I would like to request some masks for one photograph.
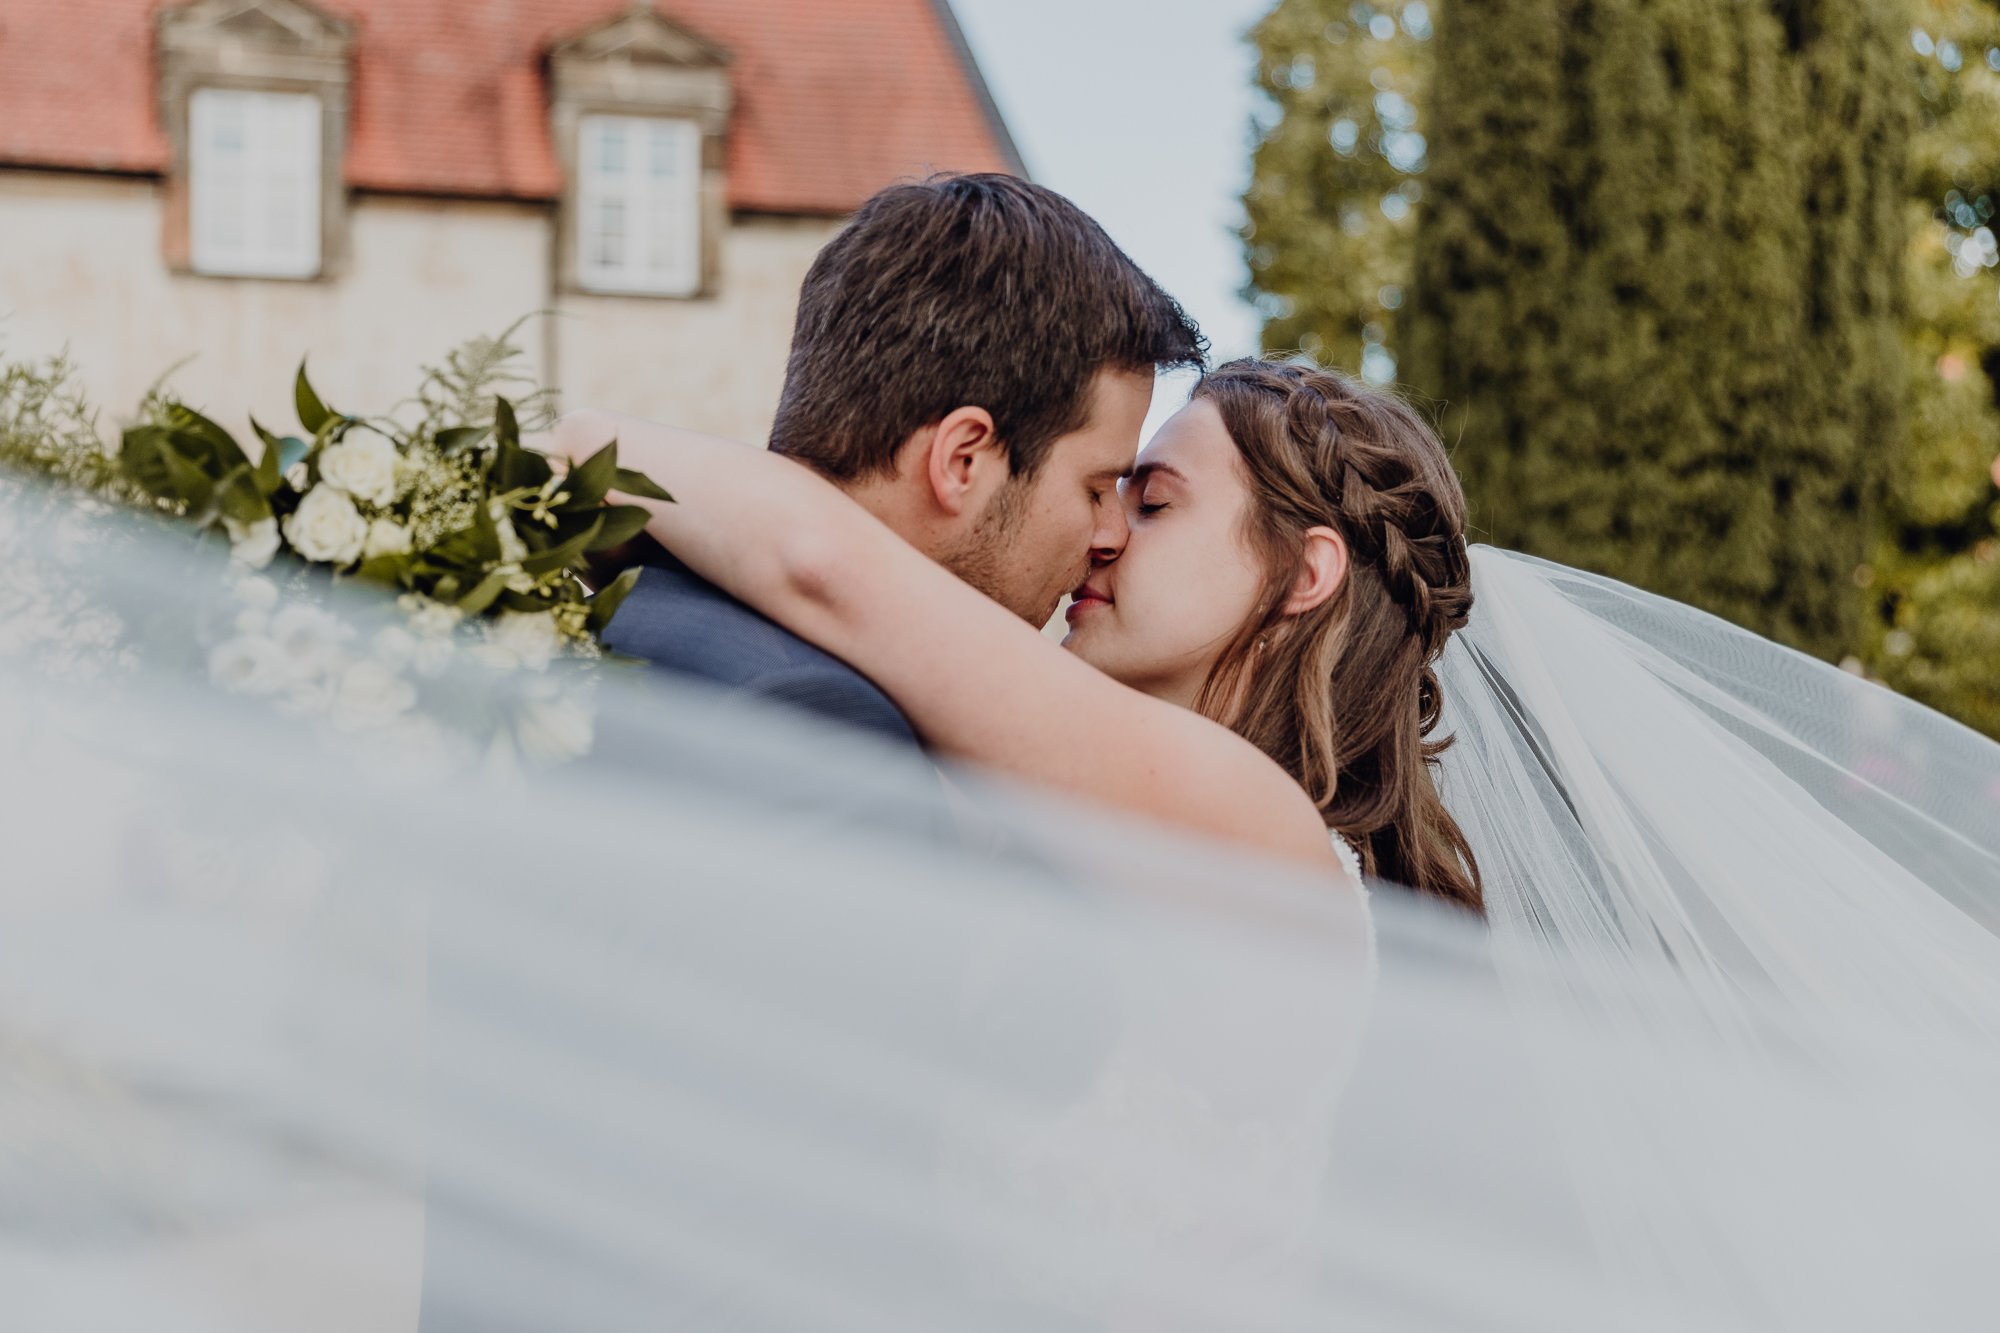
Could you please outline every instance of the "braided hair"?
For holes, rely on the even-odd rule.
[[[1311,794],[1327,825],[1357,847],[1365,871],[1477,911],[1482,907],[1481,879],[1470,846],[1436,792],[1433,769],[1452,738],[1432,738],[1443,706],[1435,666],[1449,636],[1467,623],[1472,600],[1463,493],[1437,436],[1408,403],[1319,367],[1251,359],[1225,364],[1202,379],[1193,397],[1214,404],[1242,456],[1252,492],[1246,537],[1269,571],[1266,587],[1251,615],[1218,659],[1196,701],[1196,709],[1239,732],[1283,766]],[[1307,530],[1319,525],[1337,530],[1350,553],[1346,577],[1332,597],[1304,613],[1288,615],[1284,609],[1304,558]]]

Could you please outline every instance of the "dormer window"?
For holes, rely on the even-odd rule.
[[[561,285],[578,292],[696,298],[715,294],[720,235],[727,221],[723,166],[726,129],[732,101],[725,52],[642,6],[551,48],[552,130],[567,176],[560,222]]]
[[[202,274],[304,278],[316,275],[321,265],[321,100],[315,95],[226,88],[197,88],[190,93],[188,120],[188,179],[192,268]]]
[[[580,285],[590,291],[693,295],[701,284],[701,133],[693,120],[619,115],[588,115],[580,123],[581,148],[578,175],[578,272]]]
[[[170,265],[179,271],[229,278],[310,279],[337,273],[345,248],[346,209],[342,173],[353,35],[351,25],[302,0],[195,0],[159,11],[156,31],[161,115],[174,151],[163,242]]]

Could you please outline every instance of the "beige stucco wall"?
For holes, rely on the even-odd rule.
[[[780,391],[799,288],[815,255],[841,224],[826,219],[739,218],[724,236],[716,297],[702,300],[630,299],[567,295],[558,304],[566,317],[555,321],[556,363],[565,403],[610,408],[762,444]]]
[[[290,380],[301,356],[309,356],[315,384],[336,408],[384,411],[415,391],[421,368],[473,334],[497,331],[525,313],[554,308],[564,316],[522,331],[535,373],[546,378],[552,361],[564,404],[609,406],[746,439],[762,439],[779,391],[798,287],[810,260],[838,224],[822,220],[746,218],[724,238],[719,295],[703,301],[551,296],[552,210],[534,205],[363,197],[352,205],[349,259],[336,279],[307,283],[172,275],[161,260],[161,188],[153,181],[0,170],[0,354],[16,359],[69,348],[93,397],[114,427],[164,369],[192,356],[171,380],[181,396],[239,430],[249,410],[271,427],[292,426]]]

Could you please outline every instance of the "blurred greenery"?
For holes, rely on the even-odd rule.
[[[1988,227],[2000,188],[2000,0],[1652,0],[1485,0],[1478,4],[1282,0],[1253,31],[1267,107],[1247,198],[1246,252],[1270,350],[1304,352],[1435,395],[1474,503],[1475,536],[1625,577],[1830,658],[1856,656],[1896,687],[2000,736],[2000,564],[1994,554],[2000,419],[2000,252]]]
[[[2000,738],[2000,392],[2000,255],[1993,218],[2000,201],[2000,0],[1916,0],[1905,53],[1920,100],[1920,122],[1912,144],[1909,203],[1913,232],[1907,269],[1909,437],[1899,465],[1892,470],[1874,559],[1859,575],[1867,610],[1862,655],[1872,672],[1898,688]]]

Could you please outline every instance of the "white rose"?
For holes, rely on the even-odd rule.
[[[488,629],[489,644],[530,669],[537,671],[545,669],[561,647],[561,636],[552,614],[547,612],[509,612],[503,613]]]
[[[280,534],[276,518],[264,518],[245,525],[234,519],[224,518],[225,529],[232,544],[231,560],[245,568],[261,570],[269,565],[280,547]]]
[[[293,549],[306,559],[343,567],[352,564],[361,554],[370,528],[346,494],[322,484],[304,496],[298,509],[284,520],[283,532]]]
[[[408,554],[414,549],[411,534],[407,528],[390,519],[378,518],[370,524],[364,545],[363,559],[372,559],[378,556]]]
[[[304,493],[310,480],[310,473],[307,463],[302,460],[293,464],[285,471],[284,476],[286,481],[294,491]]]
[[[533,758],[547,762],[559,762],[580,757],[589,751],[593,740],[593,718],[589,709],[570,699],[535,700],[526,705],[517,719],[515,729],[517,739],[523,752]]]
[[[358,432],[322,451],[319,460],[319,473],[323,482],[358,500],[375,505],[386,505],[394,500],[398,489],[397,474],[398,454],[390,440],[372,433]]]
[[[392,720],[415,705],[417,694],[413,684],[379,661],[364,659],[352,663],[342,674],[332,700],[332,716],[336,725],[351,729],[379,726]]]
[[[256,695],[271,694],[284,687],[289,679],[289,665],[283,648],[275,641],[261,635],[244,635],[227,641],[213,650],[209,658],[209,674],[212,682],[228,691]]]

